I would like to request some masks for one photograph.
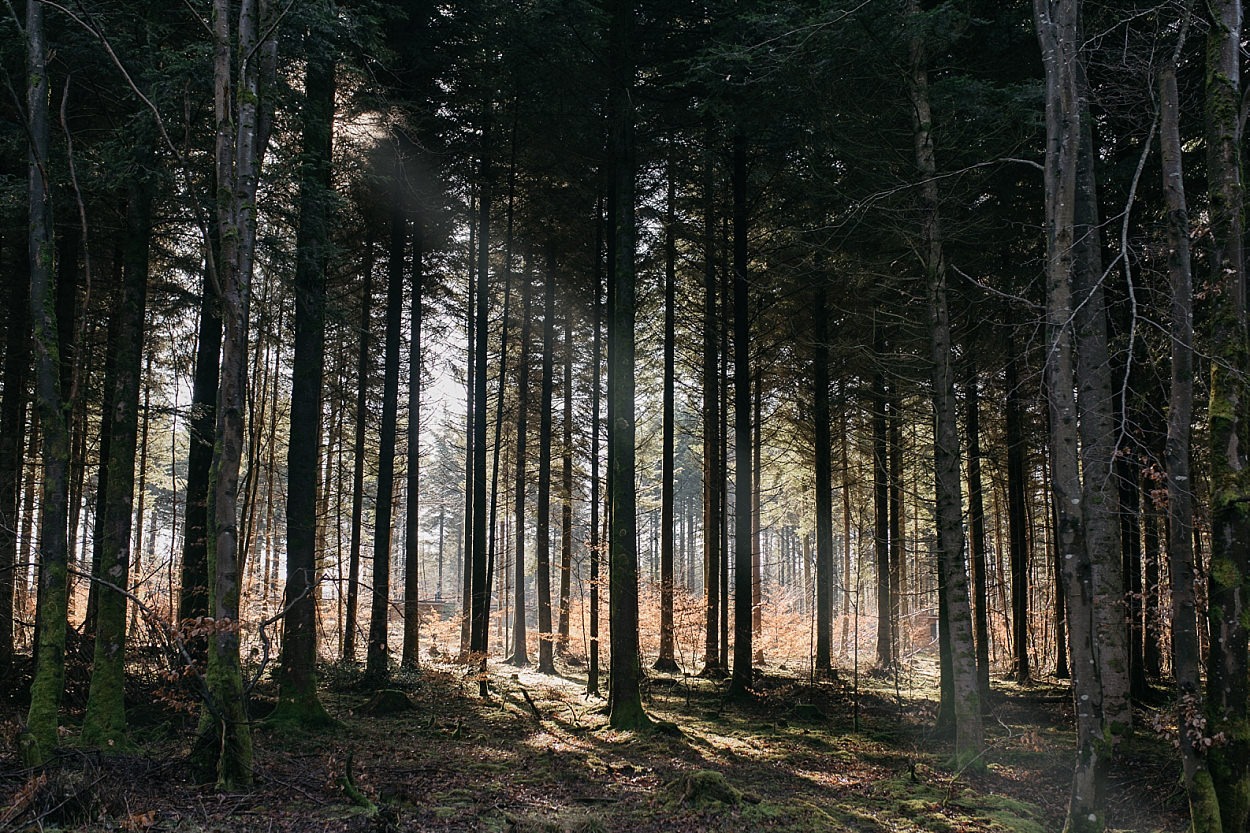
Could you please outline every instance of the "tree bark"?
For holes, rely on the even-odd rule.
[[[374,243],[371,233],[366,233],[361,295],[360,320],[357,336],[359,340],[357,356],[357,390],[353,447],[353,476],[348,576],[346,592],[346,605],[342,651],[343,660],[350,663],[356,660],[356,635],[358,628],[359,573],[364,495],[364,470],[368,409],[371,348],[371,328],[373,293]]]
[[[127,599],[134,497],[139,398],[142,375],[144,332],[152,221],[151,203],[154,184],[141,177],[128,186],[125,239],[123,245],[123,277],[111,321],[116,338],[111,406],[104,419],[110,437],[107,488],[103,518],[97,517],[95,534],[102,539],[99,568],[93,577],[98,580],[93,668],[82,736],[84,745],[117,749],[126,746],[126,715],[124,701],[124,679]],[[151,166],[152,152],[138,150],[137,167],[144,171]]]
[[[734,400],[735,505],[734,520],[734,645],[733,670],[729,694],[736,697],[746,695],[753,683],[752,490],[752,407],[748,254],[748,223],[746,202],[747,172],[747,138],[738,131],[733,138],[732,164],[733,216]]]
[[[371,686],[382,686],[389,677],[389,627],[392,519],[394,508],[394,466],[397,432],[399,372],[405,257],[409,223],[405,186],[402,177],[397,176],[392,184],[387,286],[382,413],[379,438],[379,457],[373,556],[373,587],[366,659],[365,676]]]
[[[36,405],[41,428],[43,461],[38,559],[39,590],[36,649],[25,735],[22,739],[23,758],[28,767],[47,763],[57,745],[58,714],[64,687],[64,662],[67,625],[68,491],[69,436],[59,370],[60,356],[53,276],[54,265],[48,151],[48,83],[43,22],[43,5],[37,0],[28,0],[26,10],[28,158],[30,305],[36,373]]]
[[[883,371],[879,368],[873,371],[872,382],[873,490],[874,498],[876,575],[877,583],[877,637],[876,652],[878,668],[884,671],[894,666],[891,615],[889,541],[889,486],[886,382]],[[878,363],[884,362],[885,343],[879,324],[875,324],[875,358]]]
[[[529,664],[527,641],[526,610],[526,570],[525,561],[526,545],[527,445],[529,401],[530,344],[532,323],[532,275],[530,259],[527,255],[522,282],[522,327],[516,384],[517,410],[514,516],[515,520],[514,587],[514,621],[512,633],[512,664],[523,667]]]
[[[722,677],[726,671],[720,662],[719,632],[720,538],[721,520],[718,476],[721,469],[719,463],[720,435],[719,374],[717,336],[717,282],[715,258],[715,215],[714,180],[711,144],[712,133],[708,130],[704,164],[704,253],[703,356],[703,514],[705,621],[704,667],[699,675],[706,677]]]
[[[667,162],[667,183],[665,229],[665,261],[664,294],[665,301],[662,438],[660,616],[660,639],[659,654],[653,669],[673,673],[680,670],[675,658],[674,631],[674,553],[675,449],[675,322],[677,245],[676,210],[676,188],[672,158]]]
[[[1250,401],[1250,338],[1247,333],[1246,269],[1244,255],[1244,184],[1242,178],[1242,88],[1240,76],[1243,14],[1241,0],[1213,0],[1208,4],[1205,106],[1210,225],[1213,248],[1210,255],[1212,300],[1209,313],[1210,395],[1208,411],[1210,452],[1211,538],[1208,597],[1209,651],[1206,731],[1210,737],[1222,736],[1224,742],[1211,745],[1208,763],[1224,831],[1245,831],[1250,819],[1250,715],[1247,708],[1250,677],[1247,661],[1250,611],[1250,512],[1245,505],[1250,497],[1250,419],[1245,409]]]
[[[1007,458],[1007,494],[1011,580],[1012,584],[1012,626],[1013,676],[1018,682],[1025,683],[1032,679],[1028,649],[1029,585],[1030,565],[1026,508],[1026,451],[1020,390],[1020,379],[1014,336],[1009,332],[1007,343],[1005,426],[1005,435]]]
[[[335,89],[335,58],[329,34],[311,30],[305,37],[309,55],[305,67],[301,170],[298,226],[296,231],[295,312],[288,457],[286,582],[283,604],[285,611],[280,664],[278,672],[279,697],[272,719],[307,726],[331,722],[317,694],[317,599],[321,591],[317,569],[317,486],[320,460],[325,341],[326,271],[330,244],[331,214],[332,133]]]
[[[3,399],[0,403],[0,673],[7,673],[13,660],[15,632],[13,626],[16,611],[17,586],[25,583],[26,565],[18,561],[20,518],[20,501],[23,477],[23,454],[27,438],[26,429],[31,353],[30,259],[27,255],[27,246],[23,245],[13,264],[14,274],[7,300],[10,316],[7,326],[4,357]]]
[[[986,544],[980,453],[979,404],[978,380],[975,362],[970,362],[965,392],[966,424],[968,455],[967,473],[969,497],[968,519],[975,615],[974,628],[979,693],[983,710],[987,707],[990,694],[989,651],[988,594]]]
[[[408,397],[407,405],[408,419],[406,444],[405,567],[404,592],[404,631],[401,652],[401,666],[414,670],[419,664],[420,604],[420,458],[422,343],[421,339],[424,241],[420,213],[413,217],[410,288],[411,292]]]
[[[610,569],[610,725],[617,729],[640,729],[651,723],[642,706],[639,686],[642,672],[639,653],[635,454],[635,188],[636,165],[632,90],[634,73],[633,38],[635,10],[633,0],[612,0],[609,6],[609,157],[614,188],[613,235],[615,243],[611,267],[613,289],[609,348],[611,417],[609,423],[611,508],[609,547]]]
[[[539,634],[539,673],[555,674],[551,592],[551,487],[554,373],[554,311],[556,259],[554,242],[549,241],[545,258],[543,338],[539,447],[539,478],[537,500],[536,535],[536,588]]]
[[[1084,119],[1088,117],[1080,92],[1080,8],[1078,0],[1034,0],[1034,17],[1046,75],[1046,144],[1045,183],[1046,218],[1047,354],[1046,380],[1050,413],[1051,476],[1057,522],[1056,537],[1069,616],[1068,627],[1077,728],[1077,751],[1065,829],[1070,833],[1091,833],[1104,830],[1106,774],[1111,752],[1109,738],[1104,734],[1103,693],[1094,616],[1095,594],[1093,567],[1086,544],[1085,503],[1081,481],[1072,318],[1074,310],[1072,285],[1075,269],[1075,241],[1078,169]]]

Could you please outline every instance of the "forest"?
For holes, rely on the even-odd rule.
[[[0,110],[0,459],[0,830],[1019,831],[1250,833],[1250,349],[1244,183],[1250,42],[1240,0],[192,0],[4,0]]]

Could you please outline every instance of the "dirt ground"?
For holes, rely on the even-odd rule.
[[[224,795],[191,779],[186,758],[195,716],[162,703],[140,685],[132,691],[135,752],[107,755],[74,747],[79,696],[67,696],[66,748],[57,765],[42,774],[21,769],[15,744],[22,708],[20,675],[11,676],[0,704],[0,830],[197,831],[663,831],[865,831],[1013,831],[1043,833],[1061,830],[1072,757],[1071,702],[1065,690],[1053,684],[1018,685],[997,681],[988,716],[983,772],[949,770],[950,742],[933,734],[936,696],[932,664],[917,659],[892,678],[811,680],[771,667],[759,679],[754,702],[726,703],[723,682],[654,674],[644,692],[650,716],[675,725],[677,730],[624,734],[606,728],[605,701],[585,695],[584,669],[561,665],[564,675],[552,677],[491,664],[489,699],[477,698],[477,680],[458,665],[431,661],[419,672],[396,675],[393,686],[407,695],[414,708],[387,715],[362,714],[370,693],[355,688],[356,671],[332,666],[324,674],[324,702],[342,726],[321,733],[256,725],[256,787],[246,794]],[[1122,746],[1109,786],[1109,822],[1118,831],[1178,833],[1188,828],[1176,757],[1169,742],[1149,728],[1155,716],[1139,712],[1139,732]],[[259,689],[253,712],[264,714],[266,692]],[[357,798],[344,785],[348,770]]]

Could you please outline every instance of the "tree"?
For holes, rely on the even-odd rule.
[[[542,376],[539,411],[540,426],[539,430],[538,489],[536,515],[535,589],[537,598],[539,638],[539,673],[555,674],[551,595],[551,501],[554,364],[554,348],[555,312],[554,307],[556,272],[555,248],[553,240],[547,243],[546,272],[544,283],[542,366]]]
[[[674,673],[680,670],[674,655],[674,513],[675,377],[676,263],[677,259],[676,192],[673,161],[670,157],[667,166],[664,263],[664,307],[663,414],[661,508],[660,646],[658,656],[653,666],[655,670]]]
[[[278,704],[271,719],[307,727],[331,723],[317,693],[316,661],[317,657],[316,604],[320,589],[316,556],[317,506],[317,470],[320,455],[325,343],[326,272],[332,222],[332,131],[336,85],[333,34],[321,28],[330,26],[336,9],[331,1],[320,10],[326,19],[314,22],[305,36],[307,55],[304,78],[303,129],[303,155],[300,182],[295,281],[295,340],[292,370],[291,410],[288,452],[287,551],[283,631]]]
[[[1208,595],[1209,652],[1206,731],[1224,741],[1211,747],[1208,764],[1223,831],[1244,831],[1250,818],[1250,669],[1247,656],[1250,636],[1250,515],[1245,504],[1250,494],[1250,417],[1246,410],[1250,397],[1250,341],[1245,282],[1243,148],[1242,86],[1240,76],[1243,23],[1241,0],[1220,0],[1207,4],[1205,118],[1211,238],[1210,266],[1213,295],[1207,338],[1211,357],[1209,419],[1211,546]],[[1211,808],[1203,808],[1203,815],[1210,817]]]
[[[525,592],[526,560],[526,544],[527,444],[529,401],[530,342],[531,334],[532,288],[531,263],[527,256],[522,282],[522,328],[516,386],[517,398],[516,452],[514,509],[515,521],[513,640],[511,662],[519,667],[528,665]]]
[[[69,439],[60,373],[60,342],[52,283],[54,262],[51,217],[51,187],[47,174],[49,162],[48,88],[42,2],[28,0],[26,10],[28,156],[30,305],[36,368],[36,405],[41,428],[43,461],[38,564],[39,573],[38,642],[22,755],[29,766],[45,764],[56,746],[58,716],[64,685],[64,663],[67,621],[67,523]]]
[[[631,92],[634,72],[633,39],[636,12],[633,0],[610,0],[608,28],[609,54],[608,128],[614,246],[614,257],[610,265],[613,289],[609,335],[609,391],[611,410],[608,426],[610,457],[610,532],[608,541],[610,566],[610,725],[617,729],[639,729],[651,723],[643,709],[640,695],[641,668],[638,639],[638,576],[635,459],[636,420],[635,413],[635,183],[634,106]]]
[[[217,192],[216,218],[221,240],[213,269],[220,293],[223,331],[213,459],[210,475],[208,553],[210,583],[209,606],[217,625],[208,652],[207,682],[209,701],[202,716],[199,748],[220,788],[231,789],[248,786],[252,778],[252,746],[239,661],[239,604],[242,548],[237,507],[247,385],[247,319],[256,241],[255,203],[261,163],[271,124],[262,104],[276,67],[277,47],[274,21],[261,20],[262,7],[254,0],[242,0],[236,23],[231,23],[232,4],[226,0],[214,0],[212,26],[214,53],[214,115],[217,127],[215,160]]]

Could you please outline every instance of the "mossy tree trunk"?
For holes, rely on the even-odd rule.
[[[1250,820],[1250,677],[1246,661],[1250,627],[1250,458],[1250,339],[1247,332],[1246,272],[1244,258],[1244,188],[1242,176],[1241,63],[1242,7],[1240,0],[1214,0],[1206,4],[1208,11],[1205,103],[1210,223],[1213,250],[1210,254],[1212,299],[1207,340],[1211,360],[1209,405],[1211,554],[1209,570],[1208,617],[1210,632],[1206,736],[1223,738],[1210,748],[1208,765],[1224,831],[1242,833]]]
[[[243,549],[239,534],[238,502],[247,390],[248,311],[256,241],[256,197],[260,165],[268,139],[270,120],[262,106],[276,70],[276,41],[262,1],[244,0],[238,10],[237,25],[231,25],[232,4],[226,0],[213,0],[215,149],[219,248],[215,255],[215,277],[220,290],[223,332],[213,460],[210,472],[207,553],[210,582],[209,609],[217,624],[210,641],[206,678],[208,695],[201,723],[200,749],[207,759],[204,763],[222,790],[248,787],[252,780],[252,740],[243,689],[239,652],[241,556]]]
[[[93,668],[82,736],[85,745],[119,750],[125,745],[126,729],[124,682],[127,601],[135,480],[135,465],[150,244],[152,232],[153,153],[140,151],[127,195],[126,232],[123,244],[123,278],[113,311],[114,345],[111,406],[105,416],[105,429],[110,436],[107,483],[103,519],[95,525],[100,543],[100,564],[95,576],[97,596]]]
[[[64,687],[64,665],[67,624],[68,490],[69,439],[67,417],[60,379],[60,343],[55,305],[50,186],[48,179],[48,84],[42,2],[28,0],[26,8],[27,106],[29,150],[29,218],[30,308],[36,369],[36,409],[41,428],[43,461],[38,561],[39,591],[34,679],[31,684],[26,736],[23,740],[23,757],[28,766],[45,764],[56,747],[59,709]]]

